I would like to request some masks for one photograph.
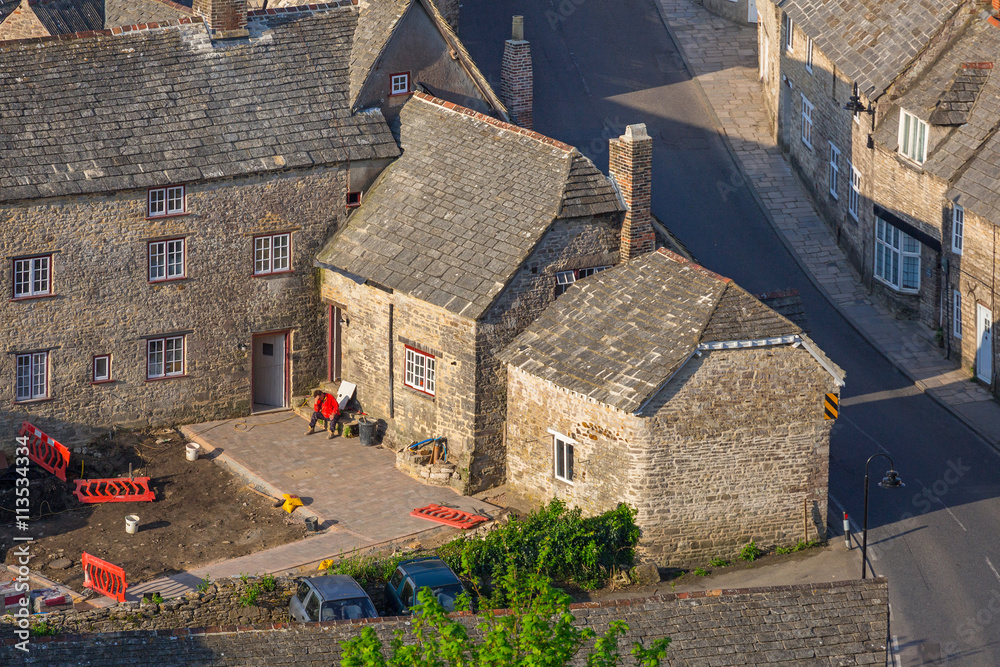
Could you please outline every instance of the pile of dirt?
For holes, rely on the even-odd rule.
[[[32,463],[29,474],[30,523],[28,530],[19,534],[35,538],[30,544],[32,570],[81,591],[83,578],[80,561],[83,551],[123,567],[130,584],[187,570],[216,561],[233,558],[303,538],[306,534],[305,528],[267,500],[244,486],[242,481],[208,459],[185,460],[185,442],[176,432],[119,432],[72,451],[69,480],[64,483]],[[85,479],[130,475],[149,478],[156,501],[82,504],[73,493],[73,480],[80,478],[81,466]],[[12,468],[0,475],[0,512],[13,521],[15,502]],[[14,563],[13,536],[4,530],[0,535],[0,558],[7,563]],[[125,533],[125,515],[139,515],[139,532],[133,535]],[[51,568],[48,563],[69,558],[73,565],[66,569]]]

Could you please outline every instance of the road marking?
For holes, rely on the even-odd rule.
[[[920,479],[914,478],[917,483],[921,486],[927,497],[932,498],[939,503],[965,532],[969,532],[967,529],[952,511],[937,495],[933,493],[933,490],[928,488]]]
[[[860,433],[873,442],[881,451],[883,453],[891,457],[891,454],[880,442],[870,435],[860,427],[852,420],[848,417],[844,416],[842,419],[853,426]]]
[[[999,582],[1000,580],[1000,574],[994,566],[988,557],[985,558],[985,559],[988,565],[998,580]]]

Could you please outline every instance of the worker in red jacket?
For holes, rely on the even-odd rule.
[[[312,394],[315,399],[313,412],[306,435],[310,435],[314,432],[317,421],[322,419],[326,422],[329,432],[328,438],[331,439],[337,435],[336,430],[336,425],[340,416],[340,412],[336,397],[321,390],[315,389]]]

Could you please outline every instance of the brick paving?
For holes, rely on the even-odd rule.
[[[944,358],[933,337],[934,332],[916,322],[896,320],[886,309],[873,301],[784,158],[769,130],[757,68],[757,28],[736,25],[711,13],[689,0],[657,0],[662,16],[716,117],[718,129],[724,135],[741,169],[761,201],[767,217],[810,278],[852,325],[921,389],[944,406],[991,444],[1000,446],[1000,405],[985,388],[971,381],[969,371]]]
[[[448,487],[427,486],[394,469],[395,453],[382,448],[361,446],[359,439],[338,437],[330,441],[322,430],[305,437],[306,422],[293,412],[281,412],[182,427],[184,435],[207,450],[205,454],[274,496],[286,493],[299,496],[306,504],[294,512],[299,518],[316,515],[326,531],[299,541],[129,587],[129,597],[156,590],[166,599],[193,589],[205,576],[211,579],[248,573],[273,573],[291,570],[301,565],[436,529],[440,524],[409,516],[412,509],[434,503],[491,517],[497,509],[491,504],[461,495]]]

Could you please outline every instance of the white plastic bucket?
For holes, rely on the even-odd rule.
[[[136,534],[138,529],[138,523],[141,518],[137,515],[128,515],[125,517],[126,527],[126,532],[129,534]]]
[[[200,445],[196,443],[188,443],[186,446],[186,457],[188,461],[195,461],[198,459],[200,452]]]

